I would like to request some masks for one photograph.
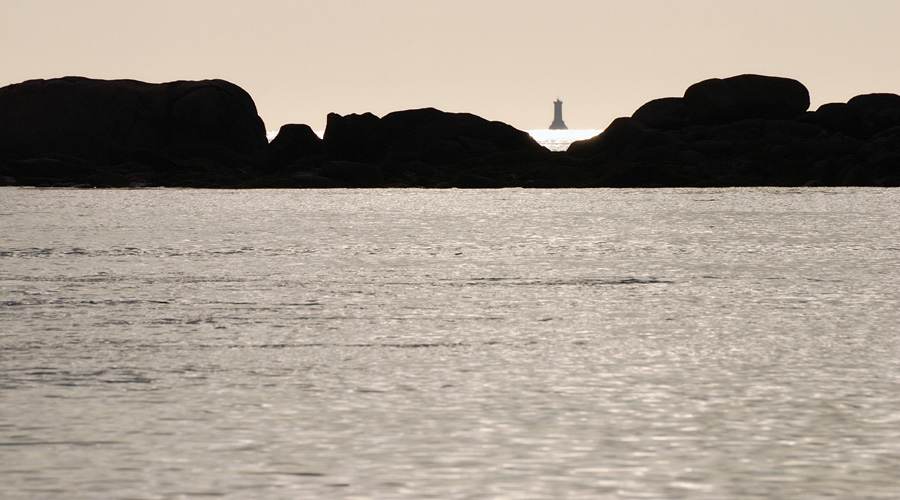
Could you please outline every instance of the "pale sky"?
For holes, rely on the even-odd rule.
[[[549,127],[557,95],[564,101],[564,118],[570,129],[602,129],[616,116],[628,116],[644,102],[658,97],[680,96],[688,85],[707,78],[757,73],[797,78],[810,89],[813,109],[824,102],[842,102],[859,93],[900,92],[899,0],[659,0],[517,0],[377,0],[253,0],[0,0],[0,87],[30,79],[75,75],[107,79],[128,78],[152,82],[186,79],[223,78],[243,87],[254,99],[269,131],[285,123],[303,123],[322,130],[328,112],[385,114],[397,110],[432,106],[447,111],[472,113],[526,130]]]

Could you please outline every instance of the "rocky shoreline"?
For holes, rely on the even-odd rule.
[[[90,187],[298,188],[377,187],[475,188],[540,187],[900,186],[900,96],[893,94],[858,95],[845,103],[828,103],[811,112],[808,89],[797,80],[759,75],[741,75],[728,78],[707,80],[690,86],[681,97],[667,97],[648,102],[628,117],[617,118],[598,136],[574,143],[564,152],[550,152],[524,131],[467,113],[447,113],[431,108],[393,112],[380,118],[371,114],[329,115],[323,138],[319,138],[308,125],[286,124],[270,143],[251,96],[237,85],[221,80],[187,81],[153,84],[127,80],[104,81],[77,77],[29,81],[0,88],[0,185]]]

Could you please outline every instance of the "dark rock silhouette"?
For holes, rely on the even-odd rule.
[[[622,117],[616,119],[600,134],[590,139],[575,142],[568,148],[568,153],[578,158],[589,158],[597,156],[604,152],[622,153],[628,148],[646,148],[665,144],[665,139],[660,131],[650,128],[637,119]]]
[[[746,74],[723,79],[710,79],[692,85],[685,91],[683,99],[685,108],[691,121],[697,123],[725,123],[752,118],[775,119],[792,119],[802,114],[809,108],[810,102],[809,93],[804,85],[794,79]]]
[[[18,183],[38,185],[76,185],[86,183],[105,186],[179,185],[190,186],[223,186],[231,184],[240,176],[238,170],[254,166],[254,159],[266,148],[265,128],[252,99],[242,88],[223,80],[183,81],[153,84],[129,80],[98,80],[79,77],[66,77],[52,80],[32,80],[0,89],[0,161]]]
[[[615,119],[604,132],[593,138],[573,143],[568,150],[570,156],[583,159],[594,168],[595,185],[624,186],[863,185],[900,186],[900,97],[893,94],[872,94],[854,97],[849,102],[825,104],[814,112],[808,112],[809,96],[807,89],[796,80],[758,75],[741,75],[732,78],[707,80],[690,86],[683,96],[655,99],[640,107],[631,117]]]
[[[394,112],[380,118],[370,113],[345,115],[329,114],[323,138],[324,163],[316,164],[307,162],[304,170],[328,178],[339,179],[349,186],[436,186],[446,184],[459,187],[464,183],[465,171],[481,161],[504,163],[508,161],[502,155],[516,152],[542,156],[550,153],[528,134],[501,122],[489,121],[475,115],[464,113],[449,113],[430,108]],[[363,168],[358,165],[371,165],[377,172]]]
[[[639,108],[633,113],[632,118],[650,128],[661,129],[665,130],[681,128],[689,124],[689,117],[682,98],[669,97],[667,98],[661,98],[650,101]]]
[[[306,124],[287,124],[282,126],[276,136],[267,147],[264,154],[264,163],[271,169],[285,166],[301,158],[321,154],[323,150],[323,140]]]
[[[191,82],[181,81],[162,84],[151,84],[130,80],[96,80],[78,77],[67,77],[53,80],[32,80],[0,89],[0,149],[5,158],[34,158],[54,154],[65,155],[107,164],[119,161],[133,151],[152,151],[183,150],[198,145],[217,146],[243,154],[253,154],[266,146],[265,128],[249,95],[237,86],[221,80]]]
[[[264,128],[250,96],[233,84],[219,80],[149,84],[127,80],[105,81],[76,78],[30,81],[0,89],[0,185],[99,187],[177,186],[214,188],[449,187],[485,188],[506,187],[801,186],[827,185],[900,186],[900,96],[893,94],[867,94],[809,111],[809,92],[796,80],[758,75],[743,75],[691,84],[682,97],[655,98],[637,109],[631,117],[616,118],[599,136],[573,143],[566,152],[549,152],[524,131],[467,113],[448,113],[431,108],[393,112],[380,118],[372,114],[330,115],[322,140],[305,124],[284,125],[271,143],[266,143]]]
[[[818,126],[827,131],[840,133],[848,136],[862,139],[871,135],[871,128],[866,122],[865,114],[860,110],[846,103],[827,103],[819,107],[814,113],[810,113],[802,119],[803,121]]]
[[[392,112],[381,119],[371,114],[341,116],[333,113],[328,115],[324,139],[325,151],[334,158],[375,163],[420,160],[432,165],[442,165],[503,151],[523,150],[540,151],[546,150],[528,134],[501,122],[491,122],[475,115],[464,113],[449,113],[431,108]]]
[[[857,96],[849,100],[847,104],[852,108],[859,110],[870,129],[874,134],[895,127],[900,126],[900,96],[894,94],[880,93],[878,94],[867,94]]]

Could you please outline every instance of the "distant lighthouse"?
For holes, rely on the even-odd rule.
[[[567,127],[564,122],[562,116],[562,104],[564,103],[557,98],[554,102],[554,118],[552,123],[549,127],[549,129],[554,130],[567,130]]]

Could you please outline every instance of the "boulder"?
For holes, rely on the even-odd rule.
[[[829,103],[821,105],[814,113],[807,113],[801,120],[807,123],[814,124],[832,132],[837,132],[852,137],[864,140],[882,131],[900,126],[900,95],[880,93],[855,96],[846,103]]]
[[[592,138],[574,142],[567,148],[567,153],[577,158],[588,158],[595,157],[605,152],[621,153],[630,147],[635,148],[643,148],[661,146],[667,142],[662,132],[648,128],[644,123],[634,118],[622,117],[616,119],[600,134]]]
[[[175,149],[185,151],[196,145],[221,147],[246,155],[255,154],[266,146],[265,128],[251,97],[240,87],[222,80],[184,81],[154,84],[130,80],[98,80],[79,77],[66,77],[49,80],[32,80],[0,88],[0,157],[12,159],[37,158],[57,154],[81,158],[101,165],[121,161],[134,152],[147,150],[159,152]]]
[[[870,126],[868,125],[863,112],[857,108],[845,103],[829,103],[821,105],[814,113],[809,113],[803,117],[803,121],[817,125],[831,132],[836,132],[850,137],[863,138],[871,134]]]
[[[264,164],[270,168],[277,168],[291,163],[300,158],[319,154],[323,151],[322,139],[306,124],[286,124],[281,127],[277,135],[266,147],[264,155]]]
[[[666,130],[679,129],[689,124],[689,118],[682,98],[670,97],[665,98],[661,98],[650,101],[640,107],[633,113],[632,118],[651,128]]]
[[[892,108],[900,108],[900,95],[889,93],[874,93],[870,94],[865,94],[856,96],[850,99],[847,104],[852,107],[860,110],[864,112],[879,112],[885,109]]]
[[[895,94],[883,93],[875,93],[856,96],[850,99],[846,105],[851,108],[859,111],[864,117],[872,132],[874,133],[900,126],[900,96]]]
[[[380,163],[392,157],[400,161],[421,160],[434,165],[442,165],[498,152],[523,150],[546,152],[529,134],[502,122],[490,121],[469,113],[448,113],[432,108],[393,112],[379,119],[370,113],[344,116],[329,113],[324,137],[324,147],[327,154],[336,159],[373,163]]]
[[[691,122],[707,124],[725,123],[754,118],[765,119],[791,119],[796,118],[806,112],[810,104],[809,92],[803,84],[794,79],[748,74],[722,79],[710,79],[691,85],[684,93],[683,103]]]
[[[384,155],[384,131],[379,118],[372,113],[354,114],[343,116],[336,113],[329,113],[327,117],[326,128],[323,135],[323,149],[329,155],[338,159],[352,161],[364,161]]]

